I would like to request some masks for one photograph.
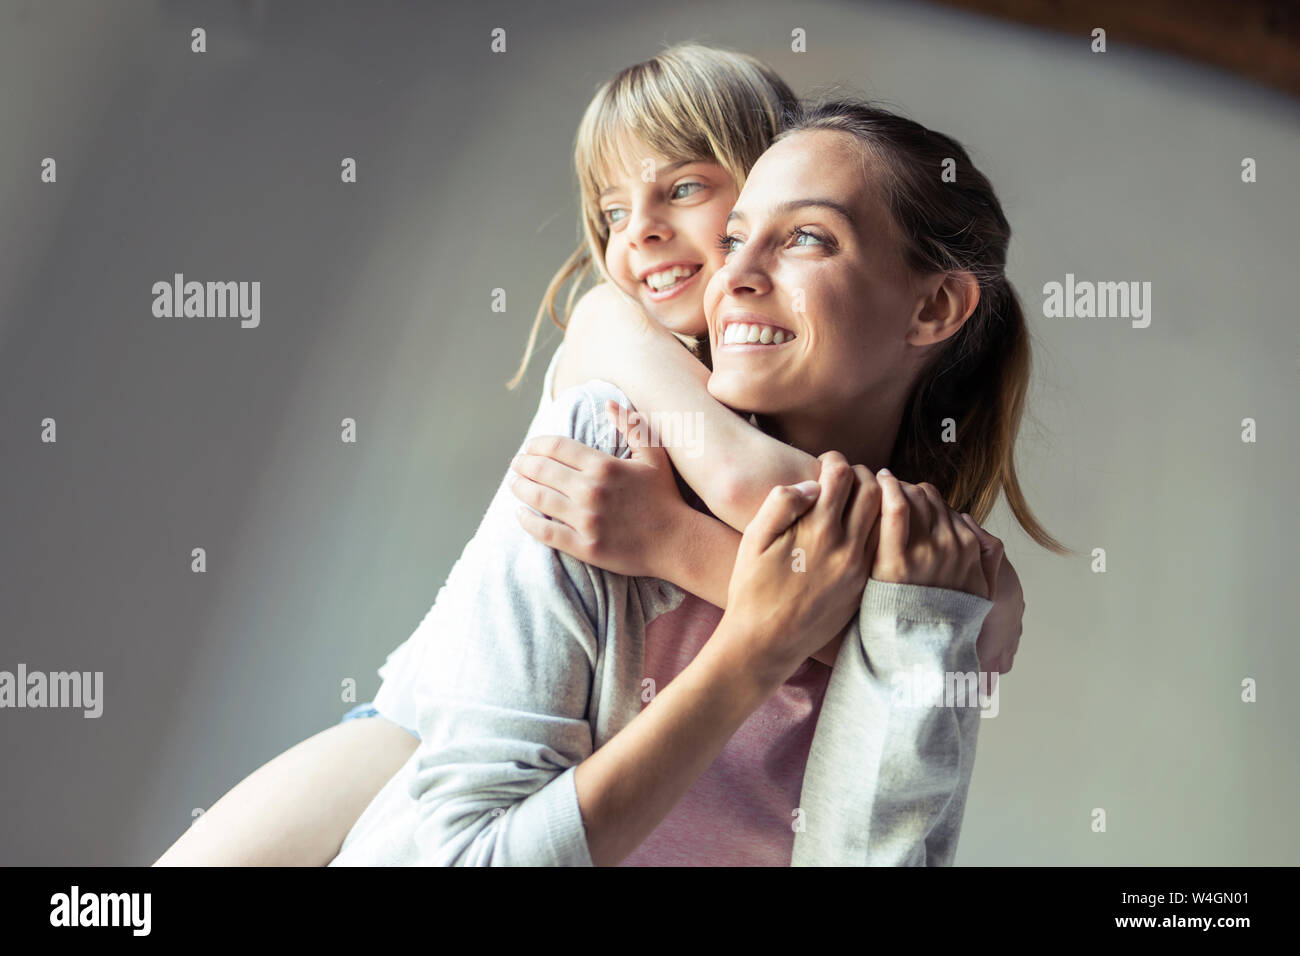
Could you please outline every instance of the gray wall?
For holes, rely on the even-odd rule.
[[[535,406],[543,360],[520,393],[505,392],[543,285],[577,236],[571,137],[595,85],[614,70],[684,38],[727,45],[764,57],[802,92],[834,82],[877,96],[964,142],[998,188],[1015,229],[1009,272],[1027,302],[1035,338],[1035,380],[1019,453],[1027,495],[1050,530],[1083,555],[1069,560],[1038,549],[999,509],[988,526],[1005,540],[1028,595],[1024,640],[996,719],[985,720],[957,863],[1296,864],[1300,701],[1286,683],[1299,662],[1293,610],[1299,349],[1295,286],[1300,104],[1242,79],[1111,39],[1107,55],[1089,53],[1087,38],[1048,35],[938,7],[896,3],[434,4],[4,2],[0,23],[0,669],[104,671],[104,716],[92,721],[71,710],[0,710],[0,863],[150,863],[205,808],[256,766],[341,716],[340,681],[352,676],[367,700],[385,655],[415,628],[475,525]],[[1041,288],[1066,276],[1153,283],[1151,327],[1110,319],[1044,319]],[[178,272],[197,280],[260,280],[262,320],[154,318],[150,286]],[[359,184],[339,184],[340,157],[359,158]],[[192,26],[208,28],[209,53],[188,52]],[[508,28],[508,53],[490,54],[488,32]],[[58,184],[38,182],[43,157],[58,159]],[[1240,182],[1241,157],[1258,159],[1259,183]],[[358,420],[358,444],[339,442],[341,418]],[[508,289],[508,312],[490,311],[490,289]],[[807,29],[808,53],[789,51],[792,28]],[[193,547],[208,550],[207,574],[190,572]],[[57,419],[57,444],[39,441],[44,417]],[[1258,442],[1240,441],[1242,418],[1258,420]],[[1258,679],[1258,702],[1239,700],[1245,677]],[[1107,833],[1091,832],[1092,808],[1107,809]],[[1092,572],[1092,548],[1106,548],[1107,573]]]

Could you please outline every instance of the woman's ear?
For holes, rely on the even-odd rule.
[[[970,271],[955,271],[947,273],[937,273],[922,282],[917,311],[908,334],[908,342],[913,345],[927,345],[943,341],[956,333],[976,310],[980,296],[979,283]]]

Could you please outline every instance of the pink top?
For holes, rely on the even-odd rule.
[[[793,852],[795,811],[799,804],[803,774],[831,668],[810,658],[733,735],[718,756],[653,833],[619,865],[626,866],[789,866]],[[688,593],[679,607],[650,621],[646,628],[644,676],[653,679],[656,693],[661,690],[689,663],[712,635],[724,611]]]

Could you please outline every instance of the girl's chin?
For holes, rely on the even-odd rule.
[[[696,322],[684,321],[672,316],[656,315],[651,313],[650,318],[670,331],[682,336],[698,339],[706,337],[708,333],[708,327]]]

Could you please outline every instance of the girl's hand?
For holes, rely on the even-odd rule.
[[[995,674],[1004,674],[1010,671],[1020,642],[1025,601],[1019,578],[1014,568],[1004,555],[1001,567],[997,575],[994,605],[987,614],[977,641],[977,653],[982,669]]]
[[[953,513],[933,485],[927,482],[916,485],[900,481],[886,469],[881,469],[875,476],[882,492],[880,535],[870,576],[877,580],[959,590],[987,599],[996,592],[997,578],[1003,555],[1002,542],[978,526],[970,516]]]
[[[993,601],[977,640],[976,649],[981,668],[994,675],[1009,672],[1020,640],[1024,602],[1018,576],[1005,556],[1002,542],[979,526],[969,514],[958,514],[949,509],[932,483],[903,483],[883,469],[876,476],[884,493],[880,541],[871,575],[877,579],[962,590]],[[900,552],[899,541],[908,540],[906,552]]]
[[[512,481],[511,490],[521,501],[544,514],[543,518],[521,507],[517,514],[524,529],[540,542],[594,566],[622,575],[661,577],[671,558],[663,552],[678,540],[674,531],[691,510],[679,493],[668,456],[661,446],[644,440],[649,429],[635,427],[644,421],[639,414],[610,401],[606,405],[606,413],[627,439],[633,457],[623,460],[564,436],[540,436],[532,438],[510,466],[520,476]]]
[[[730,583],[727,610],[719,627],[763,680],[782,684],[805,660],[841,633],[859,609],[871,562],[868,543],[879,514],[881,496],[866,467],[850,468],[838,451],[823,454],[819,480],[774,487],[744,533]]]

